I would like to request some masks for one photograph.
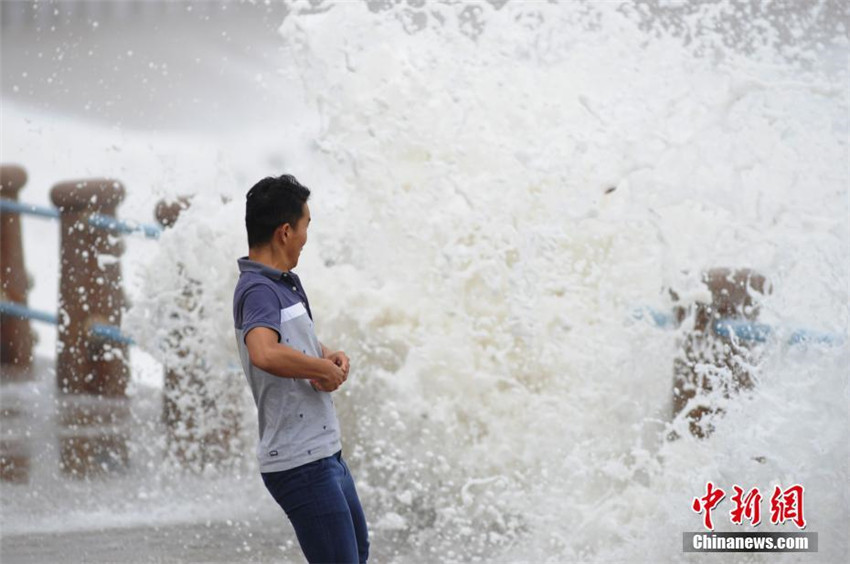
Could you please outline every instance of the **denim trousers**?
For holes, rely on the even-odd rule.
[[[292,524],[304,555],[310,563],[366,563],[369,551],[368,531],[364,513],[357,494],[353,478],[339,450],[333,455],[292,469],[276,472],[262,473],[263,482],[275,500],[282,508]]]

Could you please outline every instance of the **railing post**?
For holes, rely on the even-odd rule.
[[[184,466],[199,462],[201,458],[199,446],[200,440],[198,428],[199,424],[198,420],[201,415],[198,397],[202,388],[202,383],[190,366],[173,367],[166,363],[165,370],[162,417],[166,428],[166,454]],[[174,202],[159,201],[155,209],[155,217],[163,228],[169,228],[175,224],[183,210],[188,208],[189,200],[184,198]],[[189,354],[182,347],[182,336],[180,331],[172,331],[168,339],[168,347],[172,350],[176,350],[178,358],[185,359]],[[191,300],[191,289],[183,289],[183,301]],[[177,263],[176,268],[182,271],[183,265]]]
[[[27,435],[31,415],[25,398],[29,398],[26,388],[21,388],[23,383],[34,379],[35,375],[32,369],[34,337],[28,320],[0,314],[0,407],[0,426],[2,433],[0,440],[0,480],[15,483],[25,483],[29,481],[31,458],[30,444]],[[0,299],[26,305],[29,284],[24,262],[20,213],[1,211],[0,216]],[[0,197],[17,201],[19,191],[26,184],[27,174],[22,167],[11,165],[0,166]]]
[[[20,213],[1,211],[0,216],[0,296],[2,300],[27,305],[28,279],[24,264]],[[34,337],[28,320],[0,314],[0,364],[2,364],[2,381],[16,381],[32,379],[31,369]],[[1,166],[0,171],[0,194],[3,198],[17,201],[19,191],[26,184],[27,174],[23,168],[16,166]]]
[[[58,315],[59,319],[56,370],[59,398],[60,465],[67,474],[82,477],[123,469],[129,462],[126,425],[129,419],[129,404],[125,393],[129,376],[127,364],[127,345],[107,341],[90,336],[91,326],[96,323],[120,326],[122,308],[125,302],[121,284],[120,256],[123,252],[123,242],[119,236],[91,226],[87,219],[95,213],[114,216],[116,208],[125,196],[123,185],[107,178],[58,183],[51,191],[51,199],[60,211],[61,232],[59,302]]]
[[[171,317],[187,319],[186,325],[169,333],[168,344],[175,357],[179,359],[176,366],[166,364],[163,400],[163,418],[166,428],[167,453],[170,458],[185,468],[199,471],[209,464],[218,464],[233,458],[232,440],[238,436],[239,423],[237,398],[230,402],[228,398],[217,395],[204,364],[204,358],[186,346],[183,335],[195,333],[195,329],[190,325],[193,314],[201,315],[198,306],[202,290],[200,281],[189,279]],[[160,201],[156,207],[155,214],[158,221],[164,228],[173,227],[182,212],[190,206],[190,199],[183,197],[174,202]],[[174,267],[182,273],[185,265],[178,263]]]
[[[711,292],[712,300],[710,304],[702,303],[695,304],[694,327],[684,338],[681,355],[674,360],[673,413],[674,417],[684,410],[692,398],[718,392],[724,399],[753,386],[753,380],[748,367],[756,364],[760,349],[757,344],[746,340],[741,340],[733,347],[731,338],[716,334],[714,323],[721,319],[744,319],[754,323],[758,318],[759,311],[758,303],[754,301],[751,291],[761,294],[770,293],[770,285],[764,276],[750,269],[740,269],[714,268],[703,273],[702,280]],[[701,421],[706,415],[723,412],[722,408],[713,407],[710,400],[690,407],[686,415],[689,421],[689,430],[695,437],[704,438],[711,434],[712,426]],[[685,317],[685,310],[677,307],[676,317],[681,322]]]

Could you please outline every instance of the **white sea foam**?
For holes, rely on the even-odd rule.
[[[835,561],[848,554],[848,345],[793,347],[782,342],[798,326],[846,337],[848,292],[847,43],[842,25],[826,27],[824,13],[846,18],[845,9],[832,4],[783,14],[719,4],[679,10],[588,4],[409,3],[387,8],[344,2],[320,7],[295,1],[279,32],[286,47],[279,72],[303,95],[304,109],[270,150],[313,191],[311,235],[299,265],[322,341],[347,351],[352,360],[352,378],[337,395],[346,451],[371,523],[398,548],[399,559],[566,561],[681,561],[681,533],[701,527],[690,501],[712,480],[723,488],[804,484],[808,530],[822,533],[818,561]],[[635,306],[667,307],[665,287],[695,298],[706,291],[698,283],[700,270],[716,266],[756,268],[772,281],[774,292],[764,298],[762,319],[776,328],[753,390],[728,402],[709,440],[694,440],[670,414],[672,367],[679,335],[630,318]],[[198,329],[187,342],[209,368],[210,382],[222,389],[245,384],[229,370],[235,361],[230,312],[236,256],[245,254],[241,200],[251,182],[220,189],[234,199],[222,205],[201,182],[186,181],[178,191],[201,194],[148,260],[135,287],[128,328],[144,347],[169,361],[159,350],[176,297],[188,279],[201,280],[200,308],[189,316]],[[230,170],[253,180],[249,157],[236,156]],[[253,412],[247,403],[244,439],[254,441]],[[719,530],[733,529],[726,515],[715,513]],[[665,439],[672,429],[683,435],[677,442]]]

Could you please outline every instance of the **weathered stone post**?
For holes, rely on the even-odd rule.
[[[58,336],[56,370],[59,399],[60,467],[69,475],[84,477],[124,469],[129,461],[127,442],[128,438],[129,404],[126,393],[129,374],[127,364],[127,345],[91,336],[91,328],[96,323],[120,326],[122,308],[125,302],[121,284],[120,256],[124,250],[120,236],[90,225],[88,220],[95,213],[113,216],[126,191],[118,181],[107,179],[90,179],[56,184],[51,191],[51,199],[60,211],[61,232]]]
[[[0,299],[27,306],[28,278],[24,263],[20,213],[3,211],[0,215]],[[29,320],[0,314],[0,363],[2,363],[2,381],[10,380],[31,379],[30,368],[32,364],[32,355],[34,338],[30,326]],[[23,168],[16,166],[1,166],[0,171],[0,197],[17,202],[19,190],[26,184],[27,174]]]
[[[724,398],[729,398],[743,389],[748,389],[754,386],[749,367],[756,364],[760,350],[757,343],[751,340],[739,340],[733,348],[731,336],[718,334],[714,324],[721,319],[740,320],[756,323],[759,313],[759,306],[753,299],[752,292],[763,294],[770,291],[770,287],[764,276],[750,269],[731,270],[726,268],[716,268],[703,273],[702,280],[711,292],[712,303],[696,303],[694,315],[694,326],[684,339],[682,353],[674,362],[673,413],[674,417],[684,410],[693,398],[718,391]],[[702,438],[711,434],[713,428],[701,421],[707,414],[722,413],[723,409],[710,407],[709,402],[702,402],[691,406],[686,415],[689,420],[689,430],[694,436]],[[685,310],[677,307],[676,317],[681,322],[685,317]]]
[[[167,343],[174,359],[170,365],[166,364],[163,404],[163,419],[166,425],[167,455],[183,467],[197,472],[209,465],[222,465],[234,459],[233,439],[238,436],[239,418],[238,398],[231,398],[227,389],[218,389],[215,380],[210,375],[201,350],[195,350],[186,342],[197,334],[194,322],[203,318],[202,298],[203,288],[200,280],[188,278],[171,316],[179,326],[170,333]],[[159,201],[154,214],[164,228],[172,227],[190,204],[189,198],[183,197],[174,202]],[[173,265],[180,274],[184,273],[184,265],[180,263]]]
[[[30,419],[20,384],[34,379],[32,368],[34,335],[31,330],[29,320],[13,316],[0,314],[0,405],[0,426],[2,430],[0,437],[0,480],[23,484],[29,481],[31,453],[26,431]],[[3,211],[0,214],[0,299],[26,306],[29,284],[24,262],[20,213]],[[0,197],[17,202],[20,189],[26,184],[27,172],[19,166],[7,165],[0,167]]]

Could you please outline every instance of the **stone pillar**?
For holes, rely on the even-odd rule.
[[[56,370],[59,400],[60,464],[64,472],[72,476],[85,477],[124,469],[129,461],[127,444],[128,436],[129,404],[125,393],[129,377],[126,345],[90,336],[92,324],[100,323],[120,326],[125,299],[121,286],[120,256],[123,252],[123,243],[119,235],[91,226],[87,218],[96,213],[113,216],[126,191],[118,181],[107,179],[90,179],[56,184],[51,191],[51,199],[60,211],[61,232],[59,302],[58,315],[59,319]]]
[[[201,298],[204,290],[201,281],[188,278],[171,316],[179,326],[170,332],[167,342],[172,362],[166,363],[163,405],[163,417],[166,427],[167,456],[182,467],[198,472],[208,465],[222,465],[234,460],[233,440],[239,435],[239,396],[231,397],[227,385],[219,390],[218,384],[225,384],[210,376],[202,351],[194,350],[185,340],[198,334],[192,322],[202,316]],[[154,214],[164,228],[172,227],[190,204],[189,198],[183,197],[174,202],[159,201]],[[182,274],[184,265],[179,263],[174,266]]]
[[[32,368],[34,336],[28,319],[0,314],[0,430],[0,480],[15,483],[25,483],[29,481],[31,458],[31,446],[27,437],[27,430],[32,420],[26,404],[21,398],[27,396],[25,383],[35,379]],[[24,264],[20,213],[3,211],[0,214],[0,299],[26,306],[29,283]],[[19,166],[8,165],[0,167],[0,195],[4,199],[18,201],[18,193],[27,181],[26,171]]]
[[[757,364],[760,351],[759,343],[740,339],[733,348],[731,338],[717,333],[714,326],[716,321],[722,319],[745,320],[755,324],[759,314],[758,304],[754,301],[752,291],[761,294],[770,293],[770,286],[764,276],[750,269],[738,269],[716,268],[703,273],[702,280],[712,294],[712,303],[695,303],[694,326],[683,341],[681,355],[674,360],[673,417],[677,416],[693,398],[716,392],[729,399],[743,389],[749,389],[754,385],[748,367]],[[707,402],[690,406],[686,415],[689,420],[689,430],[694,436],[702,438],[709,436],[712,431],[711,425],[701,421],[707,414],[722,413],[722,409],[713,407]],[[686,316],[685,310],[679,306],[674,316],[681,322]],[[702,366],[702,373],[698,373],[697,366]]]
[[[2,211],[0,215],[0,298],[4,301],[13,302],[26,306],[29,284],[24,262],[20,213]],[[32,360],[34,338],[29,320],[0,314],[0,364],[2,364],[1,381],[31,379],[30,371]],[[17,202],[19,191],[26,184],[27,174],[23,168],[16,166],[1,166],[0,171],[0,197]]]

